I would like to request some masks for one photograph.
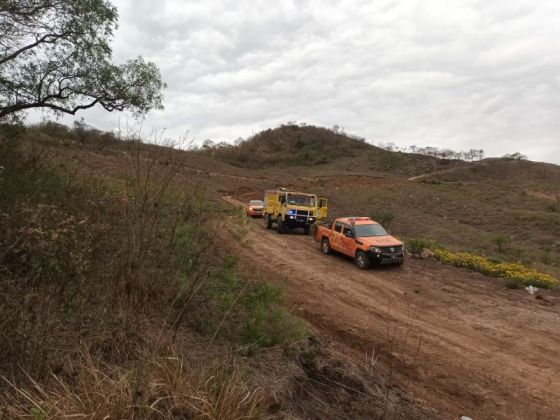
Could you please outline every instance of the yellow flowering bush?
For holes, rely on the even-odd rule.
[[[520,263],[494,262],[485,257],[465,252],[452,252],[443,248],[439,247],[433,250],[436,258],[443,263],[475,270],[489,276],[513,280],[525,285],[531,285],[546,288],[554,288],[560,285],[560,280],[550,275],[524,265]]]

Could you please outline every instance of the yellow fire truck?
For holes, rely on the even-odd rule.
[[[326,197],[319,197],[315,194],[292,191],[282,188],[271,190],[265,190],[263,214],[264,224],[267,229],[271,229],[275,223],[279,234],[285,233],[287,229],[302,228],[307,236],[311,228],[316,222],[327,218],[328,214],[328,205]]]

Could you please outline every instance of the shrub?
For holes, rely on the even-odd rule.
[[[205,227],[194,209],[188,207],[181,196],[171,195],[168,187],[171,176],[157,161],[161,156],[138,155],[126,161],[131,175],[110,185],[94,177],[81,177],[61,165],[57,165],[45,159],[38,165],[29,162],[29,143],[8,141],[0,132],[0,310],[3,338],[0,342],[0,371],[17,380],[21,379],[23,365],[27,375],[35,379],[44,378],[51,366],[73,352],[72,344],[83,338],[88,340],[90,347],[109,361],[120,363],[138,355],[137,350],[144,341],[144,325],[150,317],[145,315],[156,310],[163,320],[162,308],[167,308],[181,289],[178,273],[179,263],[185,255],[191,271],[189,275],[203,275],[213,256],[200,251],[201,233]],[[181,255],[171,246],[178,226],[194,225],[198,228],[191,242],[184,246],[192,248]]]
[[[218,335],[233,340],[240,340],[251,347],[269,347],[280,344],[291,344],[306,337],[307,331],[303,322],[289,314],[282,306],[283,294],[282,289],[274,286],[261,279],[255,282],[250,282],[237,272],[237,257],[228,256],[224,258],[222,262],[212,273],[200,290],[200,296],[208,309],[203,317],[198,321],[197,329],[202,333],[214,336]]]
[[[491,242],[494,243],[497,247],[499,253],[503,253],[506,245],[511,241],[510,238],[503,235],[496,235],[492,237],[491,238]]]
[[[406,245],[409,252],[416,254],[421,253],[423,249],[429,249],[434,252],[436,258],[443,263],[471,269],[492,277],[504,278],[509,282],[505,285],[510,288],[516,288],[515,284],[524,285],[532,285],[536,287],[547,288],[554,288],[560,285],[560,280],[550,275],[537,270],[519,262],[513,263],[503,262],[498,259],[485,257],[466,252],[453,252],[446,249],[432,240],[422,238],[417,239],[410,239],[406,241]]]
[[[553,264],[554,260],[551,249],[549,248],[545,248],[542,253],[540,257],[541,262],[547,265],[549,265]]]
[[[247,343],[261,347],[268,347],[280,344],[289,344],[304,339],[307,335],[307,331],[303,321],[294,317],[289,314],[280,306],[282,301],[282,290],[267,283],[260,283],[252,288],[248,293],[245,299],[245,307],[247,311],[247,318],[245,322],[244,333],[244,338]]]
[[[394,213],[390,210],[381,210],[374,213],[373,214],[371,218],[376,221],[382,225],[388,230],[391,223],[394,219],[395,217]]]
[[[436,242],[432,240],[424,238],[418,238],[414,239],[410,239],[406,241],[406,246],[407,250],[413,254],[420,254],[424,249],[428,249],[432,250],[437,247]]]
[[[464,252],[455,253],[442,248],[438,248],[434,250],[436,258],[442,262],[459,267],[469,268],[489,276],[503,278],[508,280],[517,281],[522,284],[545,288],[555,288],[560,284],[559,280],[547,274],[526,266],[520,263],[495,263],[484,257]]]

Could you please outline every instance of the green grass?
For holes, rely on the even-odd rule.
[[[245,307],[247,311],[243,334],[245,341],[250,344],[265,347],[269,347],[280,344],[291,344],[302,340],[308,336],[308,333],[304,322],[290,314],[281,306],[282,302],[282,289],[267,283],[259,283],[249,290],[244,302]]]
[[[283,293],[282,289],[269,283],[265,279],[251,280],[240,274],[237,267],[238,258],[233,256],[226,256],[212,272],[210,277],[201,290],[201,296],[203,300],[199,302],[206,307],[205,316],[197,320],[196,329],[206,335],[217,336],[234,341],[238,340],[245,344],[247,349],[280,345],[291,345],[306,338],[308,333],[304,322],[290,314],[283,306]],[[232,320],[224,325],[225,318]]]

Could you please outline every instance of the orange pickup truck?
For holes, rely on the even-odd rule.
[[[386,230],[378,223],[367,217],[344,217],[318,224],[315,233],[315,240],[321,243],[322,253],[329,254],[336,251],[353,258],[357,266],[361,269],[368,269],[372,263],[401,265],[404,261],[405,247],[402,242],[388,234]]]

